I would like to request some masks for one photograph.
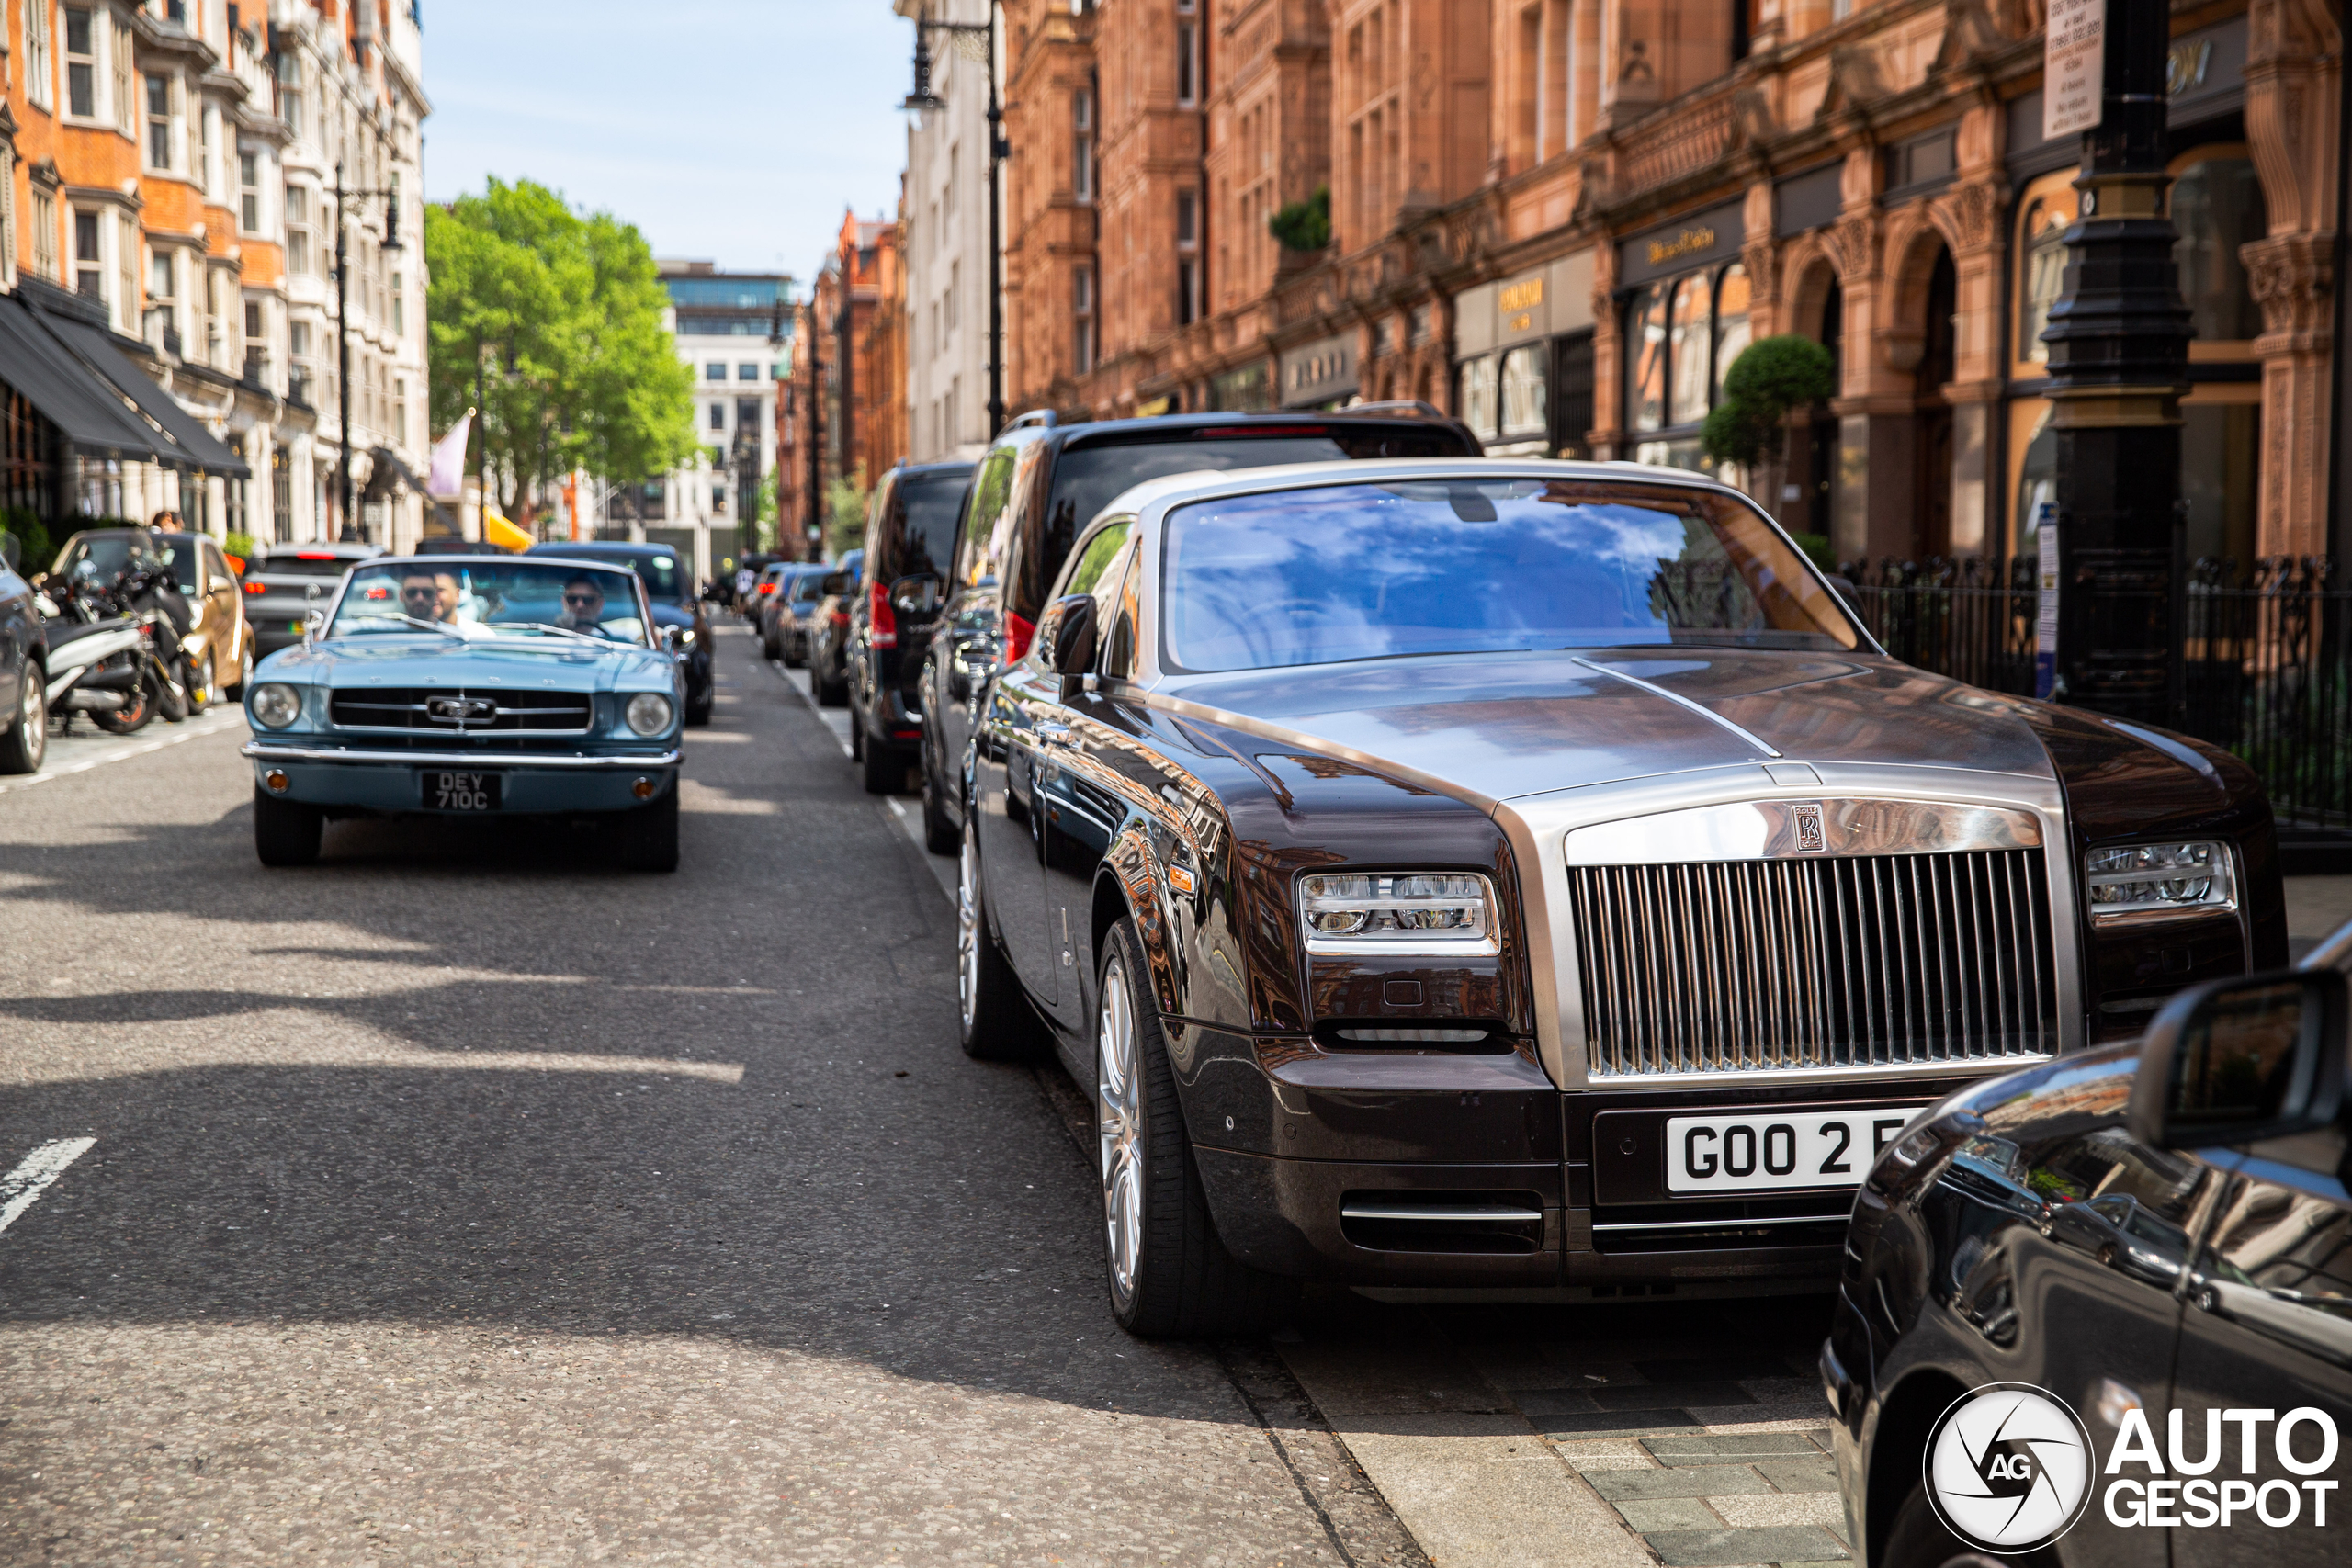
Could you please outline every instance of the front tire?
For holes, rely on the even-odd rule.
[[[848,702],[848,682],[845,675],[833,679],[826,679],[820,673],[815,681],[817,699],[820,706],[837,708],[845,706]]]
[[[673,873],[679,862],[678,831],[680,786],[673,781],[668,790],[654,801],[626,813],[620,825],[620,863],[628,870],[657,873]]]
[[[959,1007],[959,1041],[966,1055],[978,1060],[1027,1061],[1039,1057],[1043,1029],[989,928],[978,852],[976,812],[967,811],[961,852],[956,915]]]
[[[110,711],[93,710],[91,716],[99,728],[112,734],[125,737],[143,728],[153,716],[156,707],[157,683],[152,674],[143,671],[125,697],[123,705]]]
[[[216,657],[209,649],[198,666],[190,671],[187,690],[187,707],[190,716],[201,715],[215,698]]]
[[[295,867],[311,865],[320,857],[323,816],[317,808],[272,795],[256,784],[254,797],[254,842],[258,860],[267,867]]]
[[[1986,1554],[1950,1530],[1937,1516],[1923,1485],[1913,1488],[1897,1510],[1877,1568],[2055,1568],[2055,1558],[2047,1547],[2023,1555],[1996,1557]]]
[[[24,666],[19,709],[5,733],[0,733],[0,773],[31,773],[39,771],[45,756],[47,734],[46,690],[42,668],[28,658]]]
[[[1296,1303],[1298,1283],[1252,1269],[1234,1258],[1216,1234],[1182,1111],[1140,942],[1128,917],[1119,919],[1104,944],[1098,987],[1095,1105],[1106,1247],[1106,1278],[1114,1314],[1123,1328],[1141,1337],[1192,1337],[1252,1331],[1278,1322]]]

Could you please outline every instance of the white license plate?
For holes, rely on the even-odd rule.
[[[1668,1118],[1667,1124],[1668,1190],[1678,1195],[1858,1187],[1883,1148],[1922,1106],[1826,1111],[1790,1111]]]

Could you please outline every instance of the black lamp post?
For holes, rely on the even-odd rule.
[[[334,191],[336,218],[335,265],[339,365],[340,439],[338,492],[341,513],[340,539],[355,543],[359,537],[355,513],[351,466],[351,355],[347,320],[348,272],[348,201],[381,198],[387,202],[384,236],[379,249],[395,254],[404,248],[399,237],[398,191],[389,188],[348,189],[345,186],[343,164],[336,164]]]
[[[985,64],[988,75],[989,180],[989,406],[990,437],[1002,429],[1005,420],[1003,382],[1000,168],[1011,150],[1001,132],[1002,115],[996,75],[995,19],[1001,0],[988,0],[989,20],[978,23],[940,22],[918,15],[913,69],[913,91],[902,102],[901,108],[918,112],[944,109],[946,102],[932,91],[929,33],[942,32],[959,37],[978,37],[985,40]]]

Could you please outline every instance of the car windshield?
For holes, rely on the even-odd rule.
[[[688,574],[673,555],[607,554],[591,549],[565,550],[559,552],[563,558],[598,561],[634,570],[646,588],[649,598],[658,604],[689,604],[694,597]]]
[[[645,646],[647,632],[630,574],[624,569],[514,558],[373,560],[355,570],[325,634],[330,637],[392,634],[420,635],[437,632],[468,638],[514,636],[544,637],[554,642]]]
[[[158,554],[145,533],[89,535],[71,539],[57,559],[53,572],[78,581],[110,581],[126,570],[135,555],[142,564],[154,564]]]
[[[1860,639],[1826,585],[1756,512],[1727,495],[1615,481],[1459,479],[1274,491],[1198,502],[1170,513],[1163,547],[1163,655],[1172,668],[1199,671],[1239,671],[1416,655],[1626,646],[1693,645],[1818,650],[1853,649]]]

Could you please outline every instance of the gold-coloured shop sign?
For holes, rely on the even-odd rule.
[[[1647,260],[1650,265],[1657,265],[1711,249],[1716,243],[1717,233],[1711,226],[1681,230],[1672,240],[1653,240],[1647,246]]]
[[[1501,290],[1498,299],[1498,309],[1504,314],[1528,311],[1544,301],[1544,277],[1539,275],[1515,283]]]

